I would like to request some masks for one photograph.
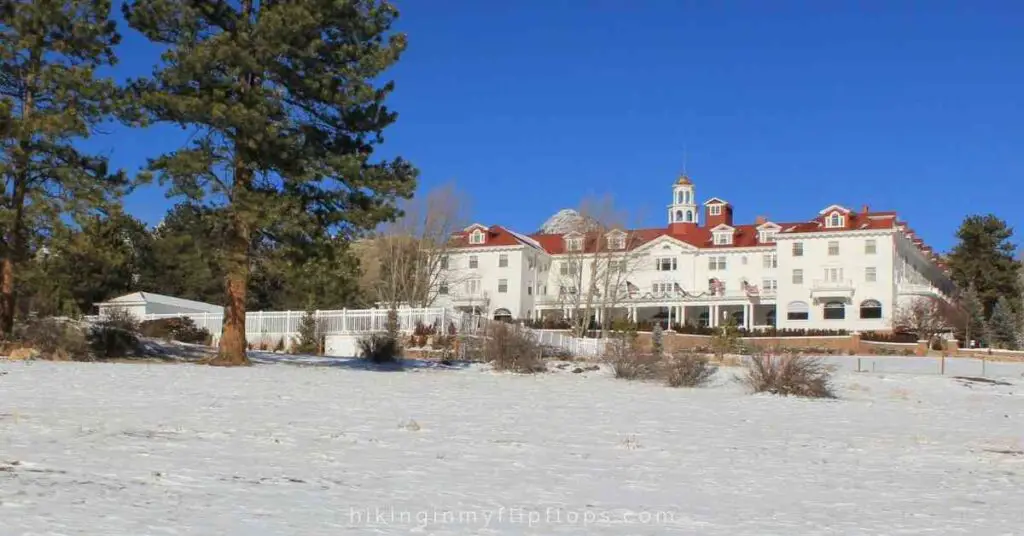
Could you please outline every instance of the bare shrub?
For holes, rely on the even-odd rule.
[[[763,355],[754,355],[747,363],[745,376],[741,378],[742,382],[755,393],[764,392],[785,396],[797,396],[815,398],[836,398],[831,381],[831,373],[827,366],[819,359],[796,355],[781,356]]]
[[[706,357],[692,353],[680,353],[671,356],[661,362],[660,368],[667,385],[671,387],[699,387],[707,385],[718,370],[717,366],[711,364]]]
[[[175,317],[150,320],[142,322],[138,329],[142,336],[177,341],[186,343],[211,345],[212,337],[208,330],[197,326],[192,318],[186,317]]]
[[[609,341],[606,346],[604,359],[612,367],[616,378],[631,380],[651,379],[657,377],[659,360],[652,354],[642,353],[639,348],[634,337],[627,333],[616,333]]]
[[[58,318],[43,318],[41,319],[31,319],[19,325],[14,335],[17,343],[24,347],[35,349],[40,359],[63,360],[91,360],[88,341],[85,332],[81,326],[75,322],[68,319]]]
[[[95,358],[114,358],[127,357],[139,352],[139,324],[137,319],[125,310],[115,309],[106,314],[102,319],[88,330],[87,337],[89,345]]]
[[[360,351],[362,357],[376,364],[383,364],[396,363],[400,354],[400,346],[398,340],[386,333],[373,333],[359,339],[358,343]]]
[[[530,331],[515,326],[496,322],[487,327],[484,348],[485,355],[493,362],[495,369],[520,373],[532,373],[545,371],[546,367],[542,355],[542,348]]]

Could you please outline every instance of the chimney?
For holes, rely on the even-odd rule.
[[[865,204],[862,207],[861,211],[863,214],[867,214],[870,212],[869,205]]]
[[[764,216],[758,215],[755,219],[755,225],[759,225],[763,224],[767,222],[767,218]]]

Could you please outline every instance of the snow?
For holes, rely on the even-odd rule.
[[[546,220],[539,232],[543,234],[563,234],[575,231],[579,232],[584,227],[589,227],[598,225],[591,219],[587,219],[574,209],[565,208],[560,210]]]
[[[1024,380],[1006,377],[1008,385],[964,381],[948,377],[838,372],[839,400],[821,401],[746,394],[725,369],[711,388],[692,390],[616,380],[605,370],[580,374],[561,372],[532,376],[502,375],[477,366],[369,370],[351,359],[287,358],[287,363],[264,354],[255,367],[228,369],[182,364],[0,363],[0,534],[126,535],[549,534],[694,534],[719,535],[808,534],[1014,534],[1024,521]]]

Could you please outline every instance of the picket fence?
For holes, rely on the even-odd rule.
[[[445,308],[402,308],[397,310],[399,330],[405,333],[411,333],[416,325],[436,326],[439,331],[446,332],[453,326],[458,334],[479,334],[494,320]],[[253,344],[274,347],[281,341],[286,345],[298,336],[299,326],[306,313],[302,311],[254,311],[246,314],[246,339]],[[356,335],[386,331],[388,309],[370,309],[346,310],[323,310],[314,312],[324,335]],[[521,327],[532,334],[540,344],[561,349],[574,356],[592,358],[599,357],[604,353],[605,341],[600,339],[578,338],[562,333],[537,330]],[[215,340],[219,338],[222,326],[222,315],[214,313],[170,313],[166,314],[147,314],[142,317],[142,321],[170,318],[189,317],[199,327],[207,329],[213,335]]]

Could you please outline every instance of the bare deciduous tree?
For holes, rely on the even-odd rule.
[[[919,340],[931,342],[938,334],[947,330],[954,325],[955,308],[944,301],[936,298],[918,297],[907,303],[900,305],[895,309],[892,322],[894,330],[916,334]]]
[[[447,280],[450,276],[446,266],[453,233],[462,230],[468,223],[468,204],[466,196],[450,184],[445,184],[413,199],[403,207],[403,217],[384,227],[372,240],[372,245],[364,250],[365,272],[375,291],[378,303],[392,309],[402,305],[417,307],[428,307],[433,304],[443,286],[457,283]]]
[[[597,199],[585,199],[581,205],[580,216],[571,230],[565,234],[565,254],[560,256],[558,269],[559,299],[561,306],[572,311],[572,327],[578,337],[588,329],[592,316],[601,317],[600,328],[603,334],[607,330],[613,313],[624,298],[628,296],[627,279],[636,269],[640,260],[634,251],[639,241],[634,231],[629,230],[627,224],[628,216],[615,208],[613,198],[606,197]]]

